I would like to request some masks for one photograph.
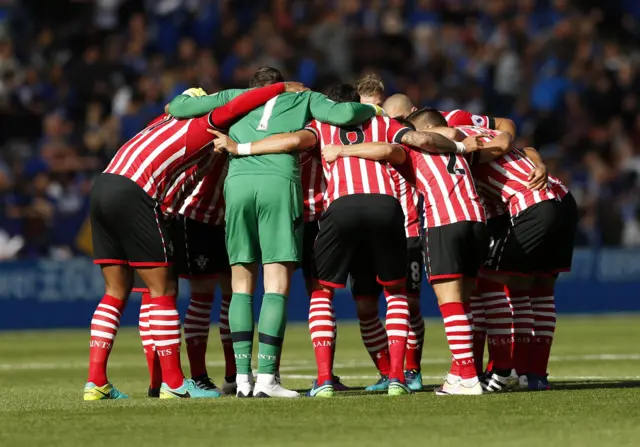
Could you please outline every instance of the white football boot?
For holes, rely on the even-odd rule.
[[[267,398],[271,397],[284,398],[296,398],[300,397],[299,393],[295,391],[286,389],[280,385],[279,381],[274,374],[258,374],[257,377],[256,383],[253,389],[253,396],[257,398]]]
[[[239,398],[244,398],[253,397],[254,385],[253,374],[236,374],[236,396]],[[224,385],[223,390],[224,392]]]

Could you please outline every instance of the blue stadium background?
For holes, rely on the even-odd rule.
[[[91,183],[120,145],[158,114],[169,99],[189,86],[200,86],[209,92],[228,87],[245,86],[254,69],[265,64],[280,68],[287,76],[320,90],[334,81],[351,81],[367,71],[377,71],[384,79],[388,93],[406,92],[417,104],[511,117],[518,124],[518,144],[538,147],[552,172],[570,186],[579,204],[581,217],[573,273],[563,278],[557,289],[559,312],[640,311],[640,40],[640,3],[636,0],[272,0],[0,0],[0,329],[86,326],[103,286],[98,269],[91,264],[86,220]],[[306,296],[297,277],[289,306],[291,319],[306,319]],[[339,317],[354,317],[353,303],[347,297],[337,300]],[[435,303],[429,291],[422,296],[428,315],[435,315]],[[128,309],[124,323],[135,322],[135,301]]]

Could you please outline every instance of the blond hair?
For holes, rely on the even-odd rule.
[[[362,97],[369,97],[380,96],[380,97],[384,95],[384,84],[381,78],[377,74],[373,73],[369,73],[364,76],[358,80],[357,85],[357,90],[358,94]]]

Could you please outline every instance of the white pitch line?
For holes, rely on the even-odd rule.
[[[58,370],[81,369],[87,368],[87,362],[41,362],[19,363],[0,363],[0,371],[29,370]],[[640,354],[595,354],[560,356],[551,356],[551,362],[596,361],[640,361]],[[281,372],[291,372],[302,371],[310,369],[315,369],[315,362],[304,360],[292,360],[284,362],[280,369]],[[336,369],[344,369],[370,367],[373,365],[368,361],[352,361],[350,362],[338,363],[334,365]],[[137,367],[144,364],[141,356],[141,362],[122,362],[114,361],[109,364],[109,368],[126,368]],[[445,365],[450,364],[451,358],[438,358],[436,359],[423,359],[422,365]],[[209,361],[206,366],[215,367],[225,367],[224,361]]]

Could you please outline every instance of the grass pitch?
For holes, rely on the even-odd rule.
[[[111,357],[110,380],[134,398],[124,401],[82,402],[82,390],[86,377],[88,331],[36,331],[0,333],[0,446],[138,446],[237,446],[412,446],[508,445],[513,446],[640,446],[640,316],[578,318],[561,316],[550,368],[555,391],[540,393],[515,393],[469,397],[437,397],[431,392],[442,380],[449,363],[442,325],[428,320],[423,371],[427,391],[397,399],[356,390],[330,400],[304,398],[293,400],[223,398],[215,400],[160,401],[146,398],[147,380],[145,361],[136,330],[122,329]],[[357,325],[340,322],[335,370],[348,386],[361,387],[376,381],[375,371],[360,340]],[[285,386],[307,390],[316,370],[306,326],[292,325],[288,328],[281,370]],[[213,327],[208,357],[211,376],[219,382],[223,375],[221,350],[217,332]]]

